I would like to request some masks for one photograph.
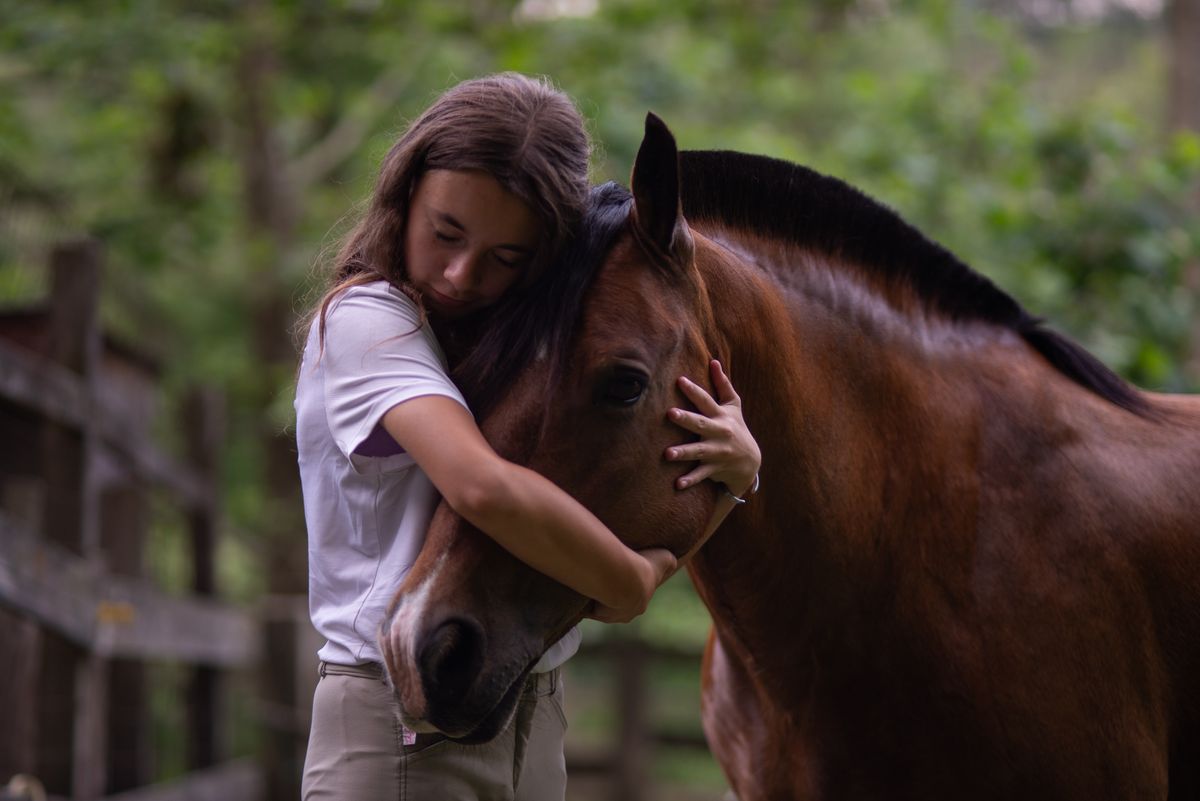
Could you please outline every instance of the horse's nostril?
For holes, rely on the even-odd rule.
[[[483,631],[475,621],[459,618],[452,618],[438,625],[425,639],[420,648],[418,660],[427,695],[445,700],[462,697],[481,668],[483,660]]]

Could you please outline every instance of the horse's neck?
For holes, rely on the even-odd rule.
[[[939,527],[960,525],[971,509],[939,504],[940,519],[930,519],[929,496],[953,492],[955,482],[971,481],[967,465],[978,419],[957,393],[930,390],[928,359],[939,359],[938,376],[956,375],[954,343],[940,352],[927,323],[912,325],[851,275],[840,276],[835,268],[814,264],[805,278],[796,271],[774,276],[765,264],[741,265],[725,260],[706,276],[721,344],[728,351],[733,380],[744,400],[745,416],[763,451],[762,492],[746,506],[735,510],[694,564],[693,575],[726,644],[760,659],[797,650],[761,647],[786,630],[788,638],[822,637],[823,619],[845,621],[863,588],[886,586],[887,559],[861,558],[891,548],[895,531],[912,537],[935,536]]]
[[[706,263],[705,279],[714,310],[714,339],[725,354],[750,427],[763,450],[762,489],[747,505],[737,508],[691,563],[693,579],[712,616],[724,653],[763,698],[762,710],[808,709],[812,692],[828,693],[828,679],[872,670],[887,676],[903,664],[905,648],[957,642],[960,611],[969,608],[984,575],[993,598],[1025,592],[1020,582],[1001,580],[1015,554],[1055,553],[1054,576],[1108,575],[1110,564],[1142,565],[1118,584],[1156,588],[1149,599],[1165,599],[1156,619],[1173,621],[1168,648],[1178,657],[1178,676],[1192,677],[1200,660],[1193,621],[1176,617],[1172,600],[1195,595],[1195,522],[1200,509],[1193,478],[1200,469],[1200,408],[1192,398],[1152,398],[1159,419],[1142,419],[1063,376],[1012,331],[919,318],[920,303],[909,310],[837,264],[814,263],[784,271],[775,252],[745,262],[728,255]],[[1110,555],[1124,544],[1132,549],[1126,561]],[[1088,536],[1099,538],[1097,548],[1077,547]]]
[[[753,264],[725,253],[711,263],[704,280],[714,311],[715,338],[729,354],[730,366],[753,432],[763,431],[764,469],[778,468],[790,499],[819,502],[821,524],[849,529],[862,528],[868,500],[886,485],[899,492],[905,479],[927,488],[944,470],[959,465],[947,438],[979,428],[978,409],[969,402],[981,382],[1002,383],[1014,370],[1041,369],[1017,334],[985,324],[960,324],[923,313],[915,299],[907,309],[894,298],[886,298],[853,269],[811,256],[808,264],[777,266],[772,262],[789,256],[771,252]]]

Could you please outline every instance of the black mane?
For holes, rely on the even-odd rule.
[[[1133,388],[1076,343],[1047,328],[1007,294],[900,218],[895,212],[839,180],[781,160],[726,151],[684,151],[680,153],[683,210],[687,219],[716,221],[771,236],[860,266],[885,278],[906,281],[931,308],[952,320],[976,320],[1008,328],[1021,336],[1062,374],[1120,407],[1145,416],[1151,408]],[[485,320],[486,333],[453,373],[476,414],[482,416],[541,352],[554,370],[560,370],[587,290],[628,217],[632,201],[629,190],[611,182],[593,189],[579,231],[558,263],[532,290],[506,301]]]
[[[680,154],[683,210],[687,219],[718,221],[764,234],[861,266],[890,281],[903,280],[933,309],[952,320],[978,320],[1014,330],[1061,373],[1110,402],[1138,414],[1149,414],[1149,406],[1138,392],[1078,344],[1044,326],[1041,319],[1030,315],[1016,300],[907,223],[892,210],[841,181],[782,160],[727,151],[685,151]]]

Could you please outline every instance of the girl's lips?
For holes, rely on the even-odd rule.
[[[469,305],[469,301],[461,300],[449,297],[439,292],[435,289],[429,287],[428,291],[437,305],[447,308],[454,309],[461,308]]]

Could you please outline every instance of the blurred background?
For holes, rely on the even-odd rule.
[[[409,119],[455,81],[500,69],[548,75],[579,102],[595,139],[594,179],[626,181],[647,109],[664,117],[685,149],[737,149],[789,159],[848,181],[886,203],[1142,387],[1179,393],[1200,387],[1200,0],[411,0],[195,0],[39,2],[0,0],[0,677],[0,786],[16,773],[36,776],[53,795],[80,798],[296,798],[318,647],[306,625],[305,542],[292,435],[293,327],[324,283],[324,257],[370,190],[379,160]],[[721,799],[726,788],[698,730],[699,656],[709,624],[684,575],[675,577],[638,622],[618,627],[590,626],[567,675],[571,799]]]

